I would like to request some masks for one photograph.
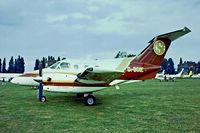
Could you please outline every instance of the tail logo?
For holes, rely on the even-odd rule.
[[[165,49],[166,49],[165,47],[165,43],[163,41],[159,40],[158,40],[156,41],[155,41],[153,46],[154,52],[158,55],[163,55],[165,53]]]

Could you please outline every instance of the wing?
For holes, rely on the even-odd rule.
[[[120,77],[123,72],[119,71],[105,69],[93,68],[88,68],[82,73],[78,74],[78,78],[76,80],[77,82],[86,83],[106,83],[108,84],[114,80]]]

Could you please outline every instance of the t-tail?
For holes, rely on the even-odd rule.
[[[183,28],[183,29],[168,33],[156,36],[151,40],[149,41],[149,45],[135,58],[131,61],[126,69],[119,79],[126,80],[144,80],[153,78],[157,75],[156,74],[160,68],[161,64],[162,63],[167,51],[170,46],[171,42],[181,37],[190,32],[192,31],[186,27]]]
[[[181,71],[177,74],[177,78],[178,76],[180,78],[183,74],[184,69],[182,67]]]
[[[193,72],[194,71],[190,70],[188,75],[190,76],[188,77],[192,77],[193,76]]]

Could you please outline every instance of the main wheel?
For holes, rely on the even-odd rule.
[[[46,102],[46,97],[45,96],[41,96],[43,97],[39,100],[42,102]]]
[[[84,97],[84,99],[85,105],[90,106],[95,105],[96,104],[96,100],[94,96],[90,95],[86,96],[88,97]]]

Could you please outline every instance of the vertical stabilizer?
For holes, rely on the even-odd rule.
[[[170,47],[171,42],[190,32],[192,32],[186,27],[183,28],[183,29],[168,33],[160,35],[155,37],[151,40],[149,41],[149,45],[135,58],[132,60],[122,76],[121,75],[120,79],[137,80],[141,80],[150,79],[155,77],[157,72],[160,67],[163,60],[169,47]]]

